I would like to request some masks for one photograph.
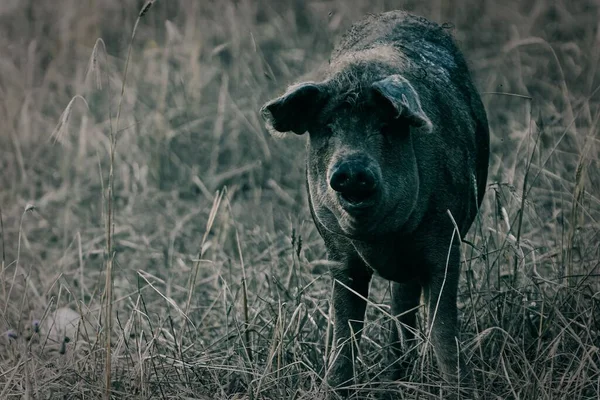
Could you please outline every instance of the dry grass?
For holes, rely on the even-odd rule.
[[[449,24],[470,62],[490,118],[492,145],[489,187],[479,218],[466,240],[460,301],[462,344],[474,368],[479,393],[485,399],[597,399],[600,395],[600,245],[599,103],[600,8],[594,1],[538,0],[529,2],[478,0],[440,1],[239,1],[207,2],[176,0],[156,2],[140,19],[135,38],[131,35],[144,2],[110,0],[4,1],[0,6],[0,333],[0,398],[102,398],[109,386],[114,398],[313,399],[328,391],[323,381],[331,277],[323,271],[325,251],[308,213],[303,182],[303,138],[271,139],[256,114],[263,101],[326,60],[334,38],[364,13],[402,7]],[[362,397],[375,396],[384,366],[384,338],[389,328],[387,282],[375,280],[356,372]],[[421,345],[411,380],[390,386],[402,398],[438,398],[441,385],[431,352]],[[105,369],[109,347],[112,375]]]

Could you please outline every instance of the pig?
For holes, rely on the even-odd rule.
[[[478,213],[486,188],[489,153],[489,129],[485,110],[464,58],[447,29],[422,17],[401,11],[391,11],[366,17],[352,25],[335,47],[320,79],[294,84],[282,95],[267,102],[260,111],[268,131],[275,135],[290,132],[300,135],[308,132],[306,151],[306,181],[310,211],[317,229],[324,241],[334,282],[332,297],[334,359],[327,374],[328,383],[335,388],[347,387],[353,381],[353,348],[360,338],[371,279],[374,273],[391,282],[391,310],[396,319],[390,338],[394,380],[406,376],[408,364],[398,361],[415,342],[416,313],[423,293],[431,342],[442,377],[454,384],[472,382],[472,374],[458,348],[457,293],[460,265],[460,244]]]

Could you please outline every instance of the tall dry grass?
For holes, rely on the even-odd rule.
[[[481,212],[463,247],[463,278],[460,295],[462,344],[473,366],[480,397],[492,399],[596,399],[600,394],[600,326],[598,268],[600,257],[600,182],[598,148],[600,35],[597,23],[600,7],[592,0],[480,1],[285,1],[158,1],[138,20],[144,1],[95,0],[47,2],[5,0],[0,5],[0,289],[0,398],[102,398],[109,388],[113,398],[317,398],[328,392],[323,379],[327,351],[328,314],[331,279],[327,272],[323,245],[308,215],[303,178],[303,138],[275,140],[267,136],[256,111],[265,100],[325,61],[337,35],[363,14],[401,7],[448,24],[468,58],[488,111],[492,133],[489,186]],[[375,280],[357,366],[357,387],[363,398],[374,397],[383,389],[378,380],[384,370],[385,338],[390,325],[387,282]],[[387,385],[400,398],[439,398],[442,384],[429,347],[421,344],[410,381]]]

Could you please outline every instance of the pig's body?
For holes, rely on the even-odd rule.
[[[489,156],[489,136],[486,114],[462,56],[445,30],[427,20],[401,12],[391,12],[368,17],[352,26],[333,52],[325,79],[319,83],[309,82],[291,87],[286,94],[266,104],[262,110],[270,131],[311,133],[307,148],[307,180],[311,213],[328,251],[328,257],[338,264],[331,270],[337,281],[333,296],[335,329],[333,338],[341,354],[332,365],[329,381],[334,387],[347,383],[352,376],[352,355],[348,338],[361,329],[366,304],[362,299],[346,289],[344,285],[367,297],[370,278],[374,272],[393,282],[392,309],[402,323],[414,328],[415,312],[405,312],[416,307],[423,289],[429,310],[429,324],[434,323],[431,340],[440,366],[447,380],[468,377],[468,369],[457,353],[455,339],[457,335],[456,296],[460,263],[459,244],[473,222],[485,191]],[[403,347],[396,330],[392,337],[395,358],[399,358],[414,334],[402,327]],[[395,377],[401,376],[407,365],[398,362]],[[449,210],[461,233],[455,235]]]

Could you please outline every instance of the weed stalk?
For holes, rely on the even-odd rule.
[[[119,131],[119,125],[128,71],[134,39],[140,21],[150,8],[155,0],[151,0],[146,2],[139,13],[134,25],[128,49],[116,118],[115,129],[110,128],[110,157],[107,193],[106,237],[106,259],[105,282],[105,346],[106,352],[105,375],[105,399],[109,400],[111,395],[111,379],[112,351],[111,344],[112,322],[112,298],[113,270],[114,254],[113,250],[114,214],[114,174],[115,154],[117,142],[117,135]]]

